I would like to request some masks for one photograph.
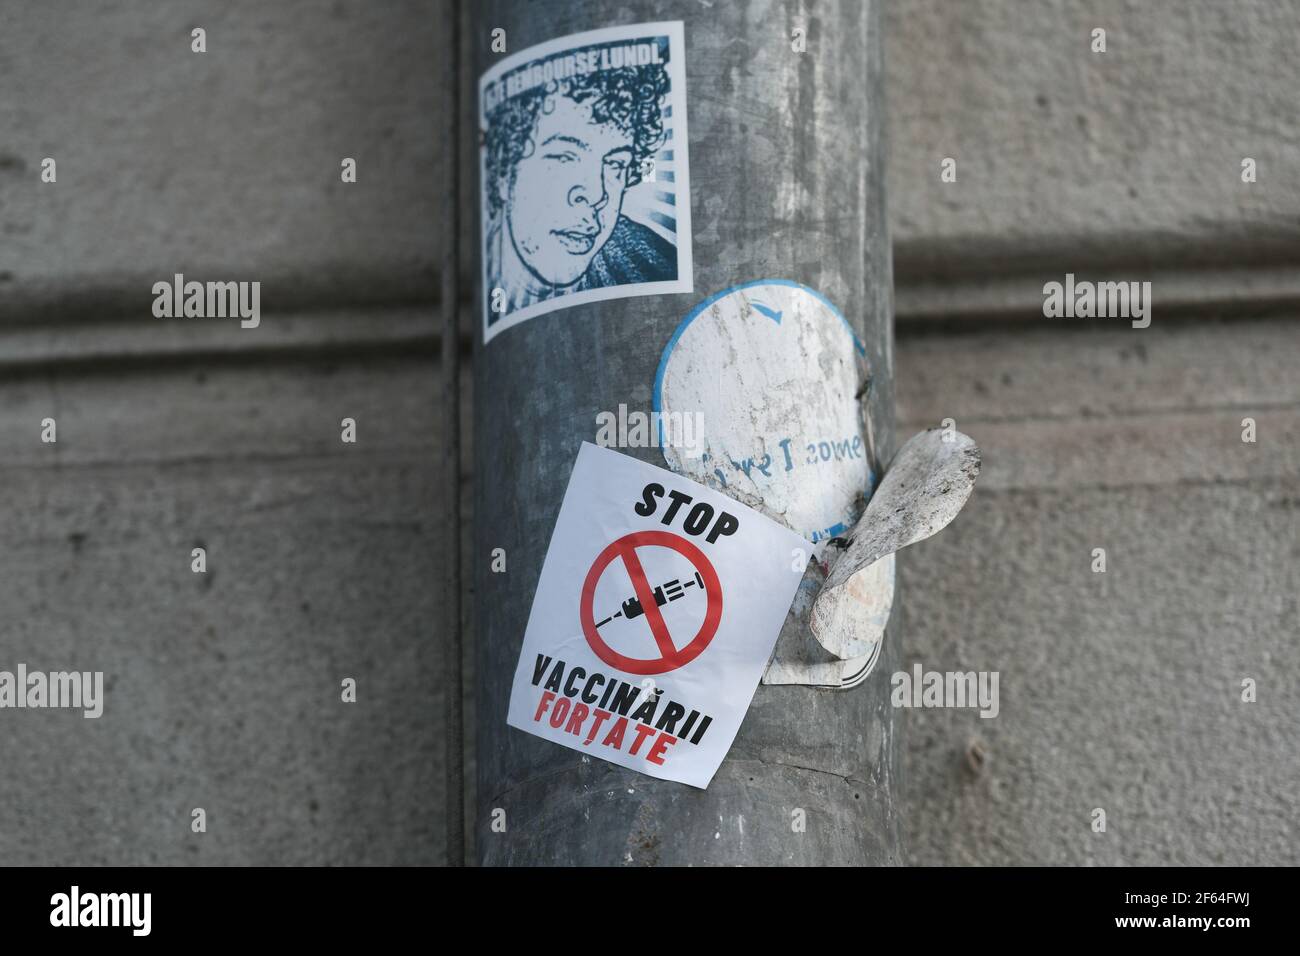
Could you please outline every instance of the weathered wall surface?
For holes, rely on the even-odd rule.
[[[70,297],[77,289],[135,308],[117,293],[168,269],[242,271],[283,278],[280,297],[433,296],[451,219],[441,188],[451,181],[450,121],[453,26],[447,0],[383,4],[181,0],[153,10],[136,4],[59,1],[8,9],[1,41],[0,204],[4,233],[3,308]],[[1198,284],[1295,294],[1296,181],[1300,176],[1300,109],[1294,97],[1300,10],[1273,0],[1096,0],[1017,3],[1012,0],[886,0],[891,216],[902,315],[941,315],[1034,301],[1042,285],[1024,284],[1024,273],[1074,262],[1080,268],[1158,268],[1196,293]],[[38,163],[49,155],[61,164],[58,190],[41,188]],[[355,155],[361,161],[355,186],[339,182],[339,159]],[[208,54],[190,53],[189,30],[199,24],[209,30]],[[1239,161],[1257,159],[1258,183],[1242,184]],[[958,182],[939,182],[942,158],[957,159]],[[1107,53],[1090,53],[1090,30],[1107,29]]]
[[[1000,713],[989,720],[970,710],[907,709],[904,714],[907,845],[914,864],[1296,864],[1300,859],[1295,797],[1300,761],[1292,736],[1300,695],[1295,629],[1300,573],[1300,333],[1295,314],[1267,320],[1154,324],[1148,330],[992,330],[899,337],[898,362],[900,431],[952,415],[980,444],[986,464],[976,492],[953,526],[899,561],[905,670],[999,671]],[[1245,416],[1257,419],[1258,443],[1240,441]],[[1242,678],[1257,681],[1258,702],[1242,703]],[[1092,810],[1106,810],[1107,833],[1092,833]],[[1106,551],[1106,573],[1092,572],[1094,547]]]
[[[455,300],[448,293],[451,249],[440,224],[453,220],[449,3],[59,3],[7,5],[0,17],[0,470],[3,479],[0,668],[105,670],[105,715],[3,710],[0,725],[0,863],[336,864],[441,863],[445,857],[445,639],[453,592],[449,486],[441,457],[448,434],[437,326]],[[153,319],[151,285],[178,272],[197,280],[261,281],[262,325],[242,330],[235,319]],[[40,421],[56,418],[58,443],[40,443]],[[191,573],[190,552],[206,547],[209,572]],[[43,157],[56,158],[58,183],[39,181]],[[342,418],[357,419],[357,444],[340,442]],[[342,678],[357,679],[357,704],[340,702]],[[357,183],[340,182],[342,158],[357,158]],[[207,29],[207,53],[191,52],[191,28]],[[207,811],[207,833],[191,833],[191,809]]]
[[[443,858],[446,659],[453,549],[444,532],[453,501],[439,462],[449,431],[441,396],[448,370],[436,330],[456,301],[451,285],[452,24],[448,2],[10,4],[0,35],[0,467],[9,492],[0,580],[0,664],[101,667],[113,676],[104,719],[6,710],[0,722],[0,862],[165,863],[437,862]],[[950,416],[984,448],[985,476],[956,524],[900,561],[901,661],[938,669],[999,669],[1003,712],[993,721],[963,710],[902,713],[908,855],[914,863],[1296,863],[1295,641],[1299,433],[1297,47],[1300,9],[1280,2],[887,2],[891,203],[900,318],[896,365],[900,435]],[[1099,322],[976,322],[1037,316],[1043,282],[1069,272],[1155,281],[1156,317],[1145,332]],[[150,285],[180,270],[193,277],[263,281],[261,329],[152,319]],[[190,547],[209,548],[208,578],[188,571]],[[359,678],[358,705],[338,704],[340,677]],[[358,445],[337,441],[343,415],[358,418]],[[1240,677],[1259,680],[1259,703],[1239,703]],[[58,418],[59,444],[40,444],[39,420]],[[58,159],[58,185],[39,183],[42,157]],[[208,835],[189,832],[193,806],[209,811]],[[1092,27],[1108,29],[1108,53],[1088,52]],[[1240,419],[1258,419],[1259,443],[1240,443]],[[358,158],[358,183],[338,181],[343,156]],[[208,29],[208,54],[189,52],[192,27]],[[1109,572],[1091,574],[1091,548],[1107,548]],[[1241,157],[1258,160],[1259,182],[1240,182]],[[938,181],[944,156],[958,160],[958,182]],[[1088,829],[1096,806],[1108,811],[1107,836]],[[976,773],[965,756],[974,737],[986,756]]]
[[[105,710],[98,720],[67,711],[5,710],[0,750],[0,861],[11,863],[359,864],[440,862],[442,839],[444,663],[433,632],[446,600],[445,524],[446,514],[431,467],[436,368],[427,358],[333,362],[327,358],[248,365],[187,361],[125,374],[107,370],[7,377],[1,390],[0,441],[6,450],[0,592],[4,668],[104,670]],[[337,421],[346,414],[358,418],[359,443],[342,445]],[[48,414],[59,422],[58,443],[40,444],[38,422]],[[339,701],[343,677],[358,681],[358,703]],[[208,573],[191,573],[193,547],[207,549]],[[191,833],[191,809],[206,810],[208,832]]]
[[[449,1],[400,0],[383,4],[185,0],[163,5],[56,0],[37,4],[7,4],[0,36],[0,131],[0,194],[4,249],[0,319],[50,305],[138,315],[139,290],[177,270],[200,279],[250,275],[264,280],[268,304],[317,306],[335,301],[434,300],[445,243],[437,225],[449,219],[452,52]],[[40,163],[45,156],[57,160],[57,187],[40,182]],[[357,183],[340,182],[342,158],[358,159]],[[205,28],[207,53],[192,53],[191,29]]]
[[[900,435],[950,416],[980,443],[986,465],[975,495],[953,527],[900,560],[901,616],[907,669],[999,670],[1003,710],[995,720],[949,709],[904,712],[907,845],[915,863],[1297,863],[1295,801],[1300,755],[1288,738],[1300,696],[1295,639],[1300,485],[1300,324],[1300,149],[1295,98],[1300,9],[1278,3],[978,2],[920,0],[888,6],[891,143],[890,194],[900,321],[897,364]],[[1115,320],[1046,320],[1041,314],[1043,284],[1065,275],[1153,282],[1153,325],[1141,331]],[[1258,444],[1241,443],[1241,419],[1259,422]],[[1258,703],[1241,703],[1241,679],[1259,682]],[[957,159],[957,182],[938,179],[943,157]],[[1257,160],[1258,182],[1242,183],[1242,158]],[[1107,30],[1107,53],[1090,51],[1091,30]],[[1093,575],[1091,553],[1105,547],[1109,570]],[[1096,807],[1108,812],[1107,835],[1089,828]]]
[[[1153,279],[1158,302],[1167,307],[1251,308],[1256,300],[1300,302],[1300,231],[1295,184],[1300,180],[1300,112],[1294,93],[1298,78],[1294,52],[1300,44],[1300,9],[1274,0],[1039,0],[1030,4],[1010,0],[895,0],[887,5],[887,55],[891,132],[890,196],[900,317],[942,318],[1039,310],[1043,271]],[[957,182],[940,183],[940,162],[948,156],[957,162]],[[1258,182],[1243,184],[1241,162],[1247,156],[1257,161]],[[1090,51],[1095,28],[1106,30],[1106,53]]]

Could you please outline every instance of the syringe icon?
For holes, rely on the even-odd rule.
[[[693,580],[688,580],[684,583],[679,579],[674,579],[654,589],[653,594],[657,607],[684,596],[686,590],[693,586],[703,587],[703,581],[698,571],[694,573]],[[643,614],[644,610],[639,600],[634,596],[623,601],[620,610],[596,624],[597,628],[617,617],[632,619]]]

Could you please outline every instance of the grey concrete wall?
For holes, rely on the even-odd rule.
[[[326,358],[244,366],[188,360],[126,375],[110,370],[5,377],[0,425],[6,498],[0,600],[5,618],[0,646],[5,668],[104,670],[106,682],[104,716],[91,721],[74,712],[5,710],[0,746],[0,861],[7,863],[353,864],[439,862],[443,843],[442,712],[444,664],[434,634],[446,600],[446,554],[430,544],[444,539],[446,518],[433,473],[435,367],[427,358],[332,361]],[[339,443],[338,421],[345,413],[358,419],[358,445]],[[39,420],[50,414],[60,423],[56,446],[39,443]],[[208,573],[191,573],[190,552],[199,545],[207,550]],[[339,700],[344,676],[359,682],[355,706]],[[209,831],[192,834],[190,813],[204,807]]]
[[[968,710],[904,710],[907,843],[912,862],[926,864],[1300,864],[1300,828],[1296,808],[1300,755],[1293,738],[1300,688],[1296,628],[1300,565],[1300,325],[1289,315],[1251,321],[1159,323],[1145,330],[1049,326],[899,336],[898,359],[900,432],[951,416],[982,445],[985,467],[975,494],[955,524],[899,562],[905,670],[999,671],[1001,710],[992,720]],[[1241,442],[1242,418],[1257,419],[1258,443]],[[1242,703],[1242,678],[1258,682],[1258,702]],[[1092,810],[1106,810],[1107,833],[1091,832]],[[1093,548],[1106,550],[1107,572],[1093,573]]]
[[[0,41],[4,94],[0,99],[0,201],[5,251],[1,305],[10,312],[87,291],[101,308],[160,269],[246,270],[280,278],[282,301],[328,302],[334,296],[434,298],[452,219],[439,186],[451,182],[452,30],[448,0],[397,0],[383,4],[182,0],[154,8],[132,2],[55,1],[13,6]],[[1035,302],[1039,290],[1025,274],[1069,260],[1087,269],[1121,264],[1169,273],[1169,282],[1187,283],[1183,299],[1295,293],[1297,141],[1294,50],[1300,42],[1300,11],[1276,0],[1049,0],[1028,4],[1007,0],[889,0],[884,4],[889,98],[891,219],[902,316],[944,316]],[[47,154],[60,162],[60,187],[42,189],[37,172]],[[359,183],[345,188],[337,176],[339,158],[359,154]],[[189,30],[206,24],[209,53],[190,53]],[[1259,182],[1242,184],[1239,163],[1247,155],[1259,161]],[[945,156],[958,161],[958,182],[940,183],[938,165]],[[1089,51],[1092,28],[1107,29],[1107,53]]]
[[[7,8],[0,55],[0,467],[8,492],[0,585],[0,661],[103,668],[112,676],[104,719],[6,710],[0,721],[0,863],[438,862],[444,857],[446,722],[455,545],[445,533],[455,495],[447,476],[449,349],[438,331],[456,306],[451,181],[453,30],[447,3],[56,2]],[[1002,672],[1002,714],[992,721],[954,710],[903,712],[907,852],[916,863],[1294,863],[1300,755],[1288,736],[1297,708],[1298,312],[1296,49],[1300,9],[1280,2],[887,2],[891,219],[898,279],[897,387],[901,433],[951,416],[985,448],[985,476],[958,523],[901,561],[903,663]],[[1150,330],[1038,319],[1042,283],[1067,271],[1154,280],[1157,308]],[[195,278],[261,279],[265,313],[260,330],[153,320],[149,285],[180,270]],[[189,548],[209,548],[208,578],[188,572]],[[359,678],[358,705],[337,702],[341,676]],[[337,442],[342,416],[358,418],[358,446]],[[59,444],[40,444],[39,420],[58,417]],[[339,159],[358,158],[359,183],[339,183]],[[1240,156],[1259,160],[1259,183],[1240,183]],[[1087,51],[1092,26],[1108,28],[1108,53]],[[189,52],[189,29],[207,27],[208,54]],[[1243,676],[1259,680],[1259,703],[1238,702]],[[58,185],[38,182],[45,155],[59,160]],[[1238,441],[1245,415],[1259,420],[1259,444]],[[1108,574],[1089,571],[1091,548],[1108,548]],[[958,159],[958,183],[939,183],[942,157]],[[209,833],[189,832],[193,806],[209,811]],[[1105,837],[1088,828],[1096,806],[1109,812]],[[966,754],[975,738],[986,755],[975,772]]]
[[[376,4],[346,0],[330,3],[185,0],[163,4],[56,0],[35,4],[8,4],[0,37],[0,131],[0,198],[4,245],[2,317],[73,305],[136,314],[135,290],[174,270],[194,275],[257,274],[281,308],[363,298],[368,302],[433,301],[439,287],[438,269],[446,243],[436,225],[449,217],[452,56],[448,0],[398,0]],[[40,161],[48,155],[58,163],[58,186],[40,183]],[[358,159],[358,182],[344,185],[339,174],[342,157]],[[195,26],[207,30],[207,53],[192,53],[190,34]]]
[[[1300,304],[1300,231],[1295,184],[1300,178],[1295,51],[1300,44],[1300,13],[1295,4],[1270,0],[962,0],[896,0],[886,5],[891,137],[890,191],[899,315],[905,319],[1038,313],[1042,271],[1133,272],[1153,281],[1164,307],[1251,310],[1259,300]],[[1258,182],[1247,185],[1240,179],[1242,157],[1258,161]],[[941,183],[938,172],[945,156],[957,160],[957,182]],[[1106,53],[1091,52],[1091,32],[1106,30]]]
[[[920,0],[889,6],[891,201],[899,311],[898,384],[900,435],[952,416],[983,448],[985,469],[975,496],[953,527],[899,562],[904,663],[937,670],[998,670],[1003,712],[990,721],[963,710],[906,710],[907,843],[913,863],[1295,864],[1300,751],[1288,739],[1298,705],[1296,621],[1300,406],[1300,256],[1296,87],[1300,10],[1290,3],[962,2]],[[1066,274],[1153,282],[1154,324],[1144,331],[1106,320],[1044,320],[1042,284]],[[957,183],[939,182],[942,157],[957,159]],[[1259,422],[1259,443],[1241,443],[1241,419]],[[1242,157],[1258,161],[1258,183],[1241,182]],[[1258,681],[1258,703],[1241,702],[1241,679]],[[1108,551],[1107,573],[1090,571],[1095,547]],[[1107,30],[1107,53],[1089,49],[1095,27]],[[1089,828],[1096,807],[1108,812],[1107,834]]]
[[[449,433],[438,325],[453,312],[451,247],[441,223],[454,219],[449,3],[91,3],[7,4],[0,36],[0,467],[6,489],[0,581],[0,667],[105,670],[108,687],[103,717],[6,709],[0,719],[0,863],[334,864],[439,863],[445,859],[447,638],[455,595],[449,505],[457,497],[444,463]],[[153,319],[151,285],[177,271],[192,279],[261,281],[262,325],[245,331],[234,321]],[[40,443],[40,419],[57,419],[58,444]],[[207,548],[209,572],[191,573],[190,549]],[[340,182],[342,157],[358,159],[358,183]],[[57,159],[58,183],[40,183],[42,157]],[[340,442],[341,418],[357,419],[357,444]],[[357,704],[340,701],[342,678],[358,681]],[[190,30],[207,29],[207,53],[191,52]],[[207,811],[207,833],[191,833],[192,808]]]

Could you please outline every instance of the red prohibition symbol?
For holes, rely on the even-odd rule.
[[[614,541],[597,556],[585,580],[581,593],[580,620],[584,634],[593,651],[606,664],[632,674],[648,675],[665,673],[683,666],[696,658],[708,645],[716,634],[722,615],[722,590],[716,571],[704,553],[694,544],[671,532],[654,530],[631,533]],[[707,609],[703,623],[691,641],[679,649],[674,642],[660,611],[636,549],[651,546],[670,548],[685,556],[700,574],[707,597]],[[622,559],[661,656],[647,659],[626,657],[608,646],[598,632],[593,613],[593,600],[597,584],[605,570],[617,557]]]

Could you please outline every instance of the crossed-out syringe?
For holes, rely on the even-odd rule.
[[[683,584],[680,579],[674,579],[654,589],[653,594],[657,607],[684,596],[686,590],[693,586],[703,587],[703,581],[698,571],[693,574],[693,580],[688,580]],[[594,625],[598,628],[617,617],[632,619],[643,614],[644,610],[639,600],[634,596],[622,602],[621,609]]]

